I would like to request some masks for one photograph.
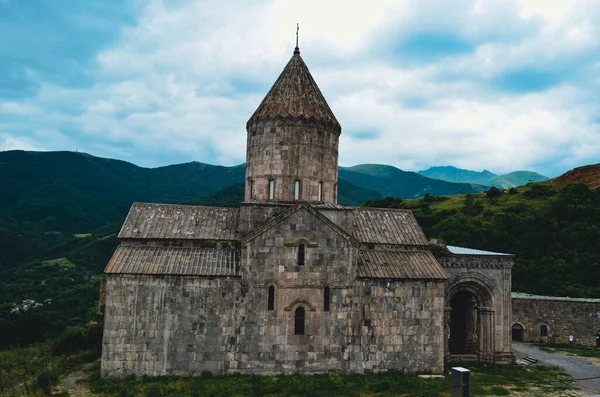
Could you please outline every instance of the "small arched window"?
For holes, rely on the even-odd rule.
[[[331,292],[330,286],[329,288],[328,286],[324,288],[324,311],[327,312],[330,310]]]
[[[318,187],[318,201],[322,201],[323,185],[323,183],[321,182],[319,182]]]
[[[298,246],[297,257],[297,265],[300,266],[304,266],[305,262],[305,245],[302,243],[301,242]]]
[[[275,181],[274,179],[270,179],[269,181],[268,188],[268,194],[269,200],[274,200],[274,193],[275,185]]]
[[[249,193],[250,199],[253,199],[254,197],[254,181],[252,180],[250,180],[250,188],[249,186],[250,191]]]
[[[305,309],[302,307],[298,307],[295,312],[294,325],[294,334],[297,335],[304,335],[305,333]]]
[[[294,200],[299,200],[301,195],[301,184],[300,180],[296,179],[294,183]]]
[[[274,286],[270,286],[268,289],[268,310],[272,311],[274,309],[275,291]]]
[[[546,325],[542,325],[540,328],[540,336],[544,337],[548,336],[548,327]]]

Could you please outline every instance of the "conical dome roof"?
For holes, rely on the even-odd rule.
[[[258,121],[270,118],[284,118],[288,117],[312,119],[341,128],[339,123],[330,108],[300,55],[300,51],[297,48],[292,57],[249,121],[250,122]]]

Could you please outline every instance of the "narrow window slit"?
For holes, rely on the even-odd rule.
[[[273,310],[274,310],[275,291],[274,286],[269,286],[268,291],[268,310],[272,311]]]

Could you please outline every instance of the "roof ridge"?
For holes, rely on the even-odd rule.
[[[192,208],[203,208],[219,210],[238,211],[240,207],[226,207],[204,206],[195,205],[179,204],[159,203],[137,202],[133,202],[131,207],[138,206],[154,206],[167,207],[167,206],[171,207]]]

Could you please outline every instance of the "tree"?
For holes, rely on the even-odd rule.
[[[485,192],[487,198],[493,199],[497,198],[501,196],[503,192],[501,190],[494,186],[493,185],[490,189]]]

